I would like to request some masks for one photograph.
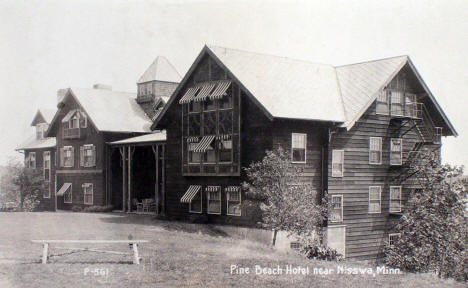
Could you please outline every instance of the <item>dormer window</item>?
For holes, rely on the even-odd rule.
[[[45,123],[41,123],[36,125],[36,139],[44,139],[45,132],[46,132],[48,128],[48,124]]]
[[[78,110],[70,110],[62,120],[63,130],[63,137],[66,138],[80,138],[81,130],[80,128],[86,128],[87,126],[87,119],[86,115],[82,112]]]

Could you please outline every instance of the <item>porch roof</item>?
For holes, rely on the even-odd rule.
[[[165,142],[166,140],[166,132],[167,131],[164,130],[160,131],[156,131],[156,132],[140,136],[124,139],[107,143],[110,145],[116,145],[114,146],[123,145],[137,144],[144,143],[161,142]]]

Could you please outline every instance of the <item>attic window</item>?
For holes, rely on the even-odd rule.
[[[41,123],[36,125],[36,139],[44,139],[44,135],[48,128],[48,124],[44,123]]]

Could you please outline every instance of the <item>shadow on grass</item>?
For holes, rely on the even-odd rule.
[[[217,237],[229,237],[229,235],[223,231],[210,224],[205,224],[191,223],[174,220],[167,220],[156,217],[158,216],[148,215],[124,214],[110,214],[110,213],[106,215],[111,215],[115,217],[100,217],[99,220],[107,223],[120,224],[126,224],[143,225],[157,227],[162,228],[166,230],[171,231],[190,233],[203,233],[201,234]]]

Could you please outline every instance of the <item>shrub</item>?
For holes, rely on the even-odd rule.
[[[97,206],[96,205],[92,206],[86,207],[82,210],[85,212],[111,212],[113,210],[113,206],[111,205],[101,206]]]
[[[305,257],[309,259],[321,260],[334,261],[339,261],[343,259],[342,255],[338,253],[335,249],[329,248],[322,245],[310,245],[302,248],[301,247],[301,252],[304,253]]]
[[[81,212],[83,210],[81,206],[73,206],[72,209],[73,212]]]

